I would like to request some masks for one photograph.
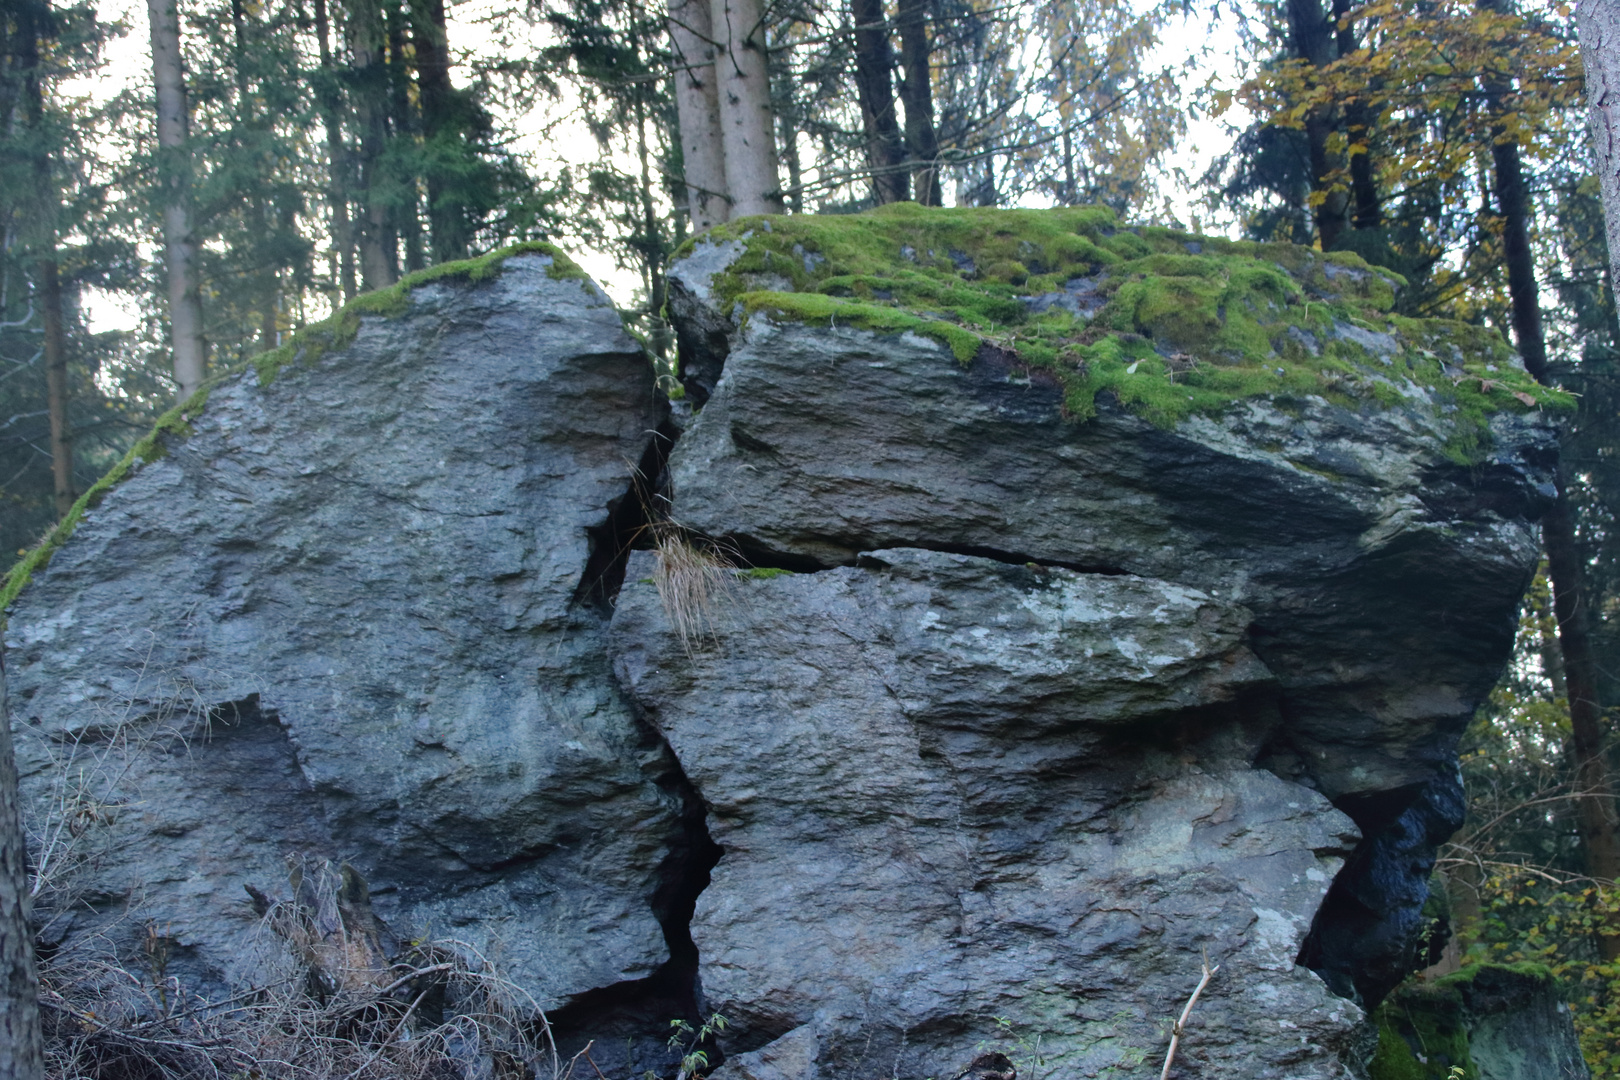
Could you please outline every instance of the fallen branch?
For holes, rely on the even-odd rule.
[[[1188,1000],[1179,1018],[1173,1027],[1170,1041],[1160,1080],[1168,1080],[1175,1055],[1186,1024],[1197,1001],[1215,973],[1220,969],[1218,964],[1212,968],[1209,964],[1206,953],[1203,960],[1201,978]]]

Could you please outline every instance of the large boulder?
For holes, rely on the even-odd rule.
[[[1561,406],[1484,330],[1391,315],[1396,279],[1351,257],[1119,227],[1107,212],[934,210],[901,206],[858,217],[745,219],[702,237],[670,271],[686,395],[671,414],[647,359],[599,291],[550,251],[508,253],[374,296],[174,414],[9,583],[8,686],[45,889],[43,944],[62,951],[110,941],[124,959],[223,993],[265,978],[266,906],[294,901],[370,963],[429,937],[486,955],[611,1076],[669,1067],[669,1020],[728,1019],[712,1055],[728,1080],[1103,1076],[1163,1059],[1169,1026],[1208,967],[1175,1067],[1205,1080],[1358,1076],[1372,1052],[1367,1012],[1414,964],[1433,849],[1458,822],[1456,739],[1507,658],[1555,445],[1543,410]]]
[[[1359,1017],[1411,970],[1433,849],[1461,822],[1455,743],[1509,654],[1517,602],[1537,557],[1534,521],[1549,490],[1555,443],[1544,408],[1567,406],[1533,383],[1501,341],[1472,327],[1391,315],[1397,279],[1352,257],[1119,227],[1100,212],[931,211],[899,206],[856,219],[746,219],[699,239],[670,275],[691,414],[669,461],[673,519],[750,563],[809,575],[727,610],[687,684],[665,629],[631,585],[615,619],[615,650],[629,690],[683,758],[725,851],[692,924],[711,1001],[743,1022],[736,1046],[747,1050],[806,1025],[820,1076],[845,1075],[870,1047],[924,1076],[961,1068],[1000,1023],[1086,1075],[1128,1046],[1146,1047],[1198,976],[1200,948],[1224,966],[1203,1003],[1212,1030],[1184,1050],[1206,1076],[1331,1076],[1366,1050]],[[1121,697],[1080,619],[1051,616],[1063,631],[1009,645],[1054,587],[1006,580],[1013,573],[1048,575],[1090,612],[1109,611],[1121,586],[1182,591],[1239,633],[1226,646],[1128,650],[1175,607],[1143,604],[1115,645],[1143,668],[1203,666],[1195,686],[1149,675],[1155,694]],[[1273,881],[1201,828],[1218,817],[1289,868]],[[790,960],[783,926],[801,927],[808,912],[837,912]],[[965,589],[942,555],[965,559],[1002,588]],[[800,627],[785,667],[757,659],[784,627]],[[933,921],[879,915],[888,888]],[[867,785],[823,763],[882,759]],[[887,814],[909,823],[893,835],[940,835],[931,847],[896,847]],[[840,854],[794,860],[807,828]],[[1329,897],[1279,880],[1325,881],[1348,855]],[[1122,715],[1104,720],[1085,695],[1120,700]],[[1095,851],[1085,836],[1100,821],[1111,842]],[[898,599],[898,579],[930,599]]]
[[[352,342],[311,339],[267,386],[254,369],[224,379],[138,469],[103,495],[13,604],[5,635],[21,779],[55,884],[73,893],[46,932],[55,942],[106,933],[132,958],[147,931],[162,938],[169,971],[221,990],[253,980],[264,932],[248,890],[290,901],[289,868],[348,862],[368,884],[372,911],[398,940],[455,937],[481,950],[548,1008],[591,990],[649,976],[669,959],[660,910],[691,846],[676,766],[659,737],[631,715],[611,676],[594,578],[612,569],[592,552],[626,497],[661,415],[650,363],[600,290],[543,252],[517,254],[479,284],[453,277],[390,295],[395,317],[361,316]]]

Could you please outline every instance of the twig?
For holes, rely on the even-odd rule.
[[[1179,1018],[1173,1027],[1170,1041],[1160,1080],[1168,1080],[1169,1075],[1179,1042],[1191,1013],[1199,997],[1219,968],[1218,964],[1213,968],[1209,965],[1206,952],[1203,961],[1201,978],[1188,1000]]]
[[[594,1040],[588,1042],[581,1052],[591,1065],[597,1076],[601,1080],[607,1080],[607,1078],[589,1053],[590,1048],[594,1044]]]
[[[449,971],[455,967],[454,963],[442,963],[415,969],[376,992],[379,997],[384,997],[414,979],[424,975]]]

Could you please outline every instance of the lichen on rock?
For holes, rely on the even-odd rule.
[[[1028,377],[1053,380],[1061,387],[1066,414],[1081,420],[1095,415],[1098,396],[1107,393],[1158,426],[1169,427],[1192,414],[1223,410],[1240,398],[1321,398],[1353,407],[1404,407],[1447,415],[1454,433],[1447,447],[1456,461],[1477,460],[1488,441],[1487,420],[1493,412],[1570,407],[1570,397],[1530,380],[1500,336],[1466,324],[1391,315],[1400,277],[1345,252],[1322,253],[1294,245],[1232,241],[1158,227],[1126,228],[1102,207],[1045,210],[943,209],[896,203],[862,215],[739,219],[687,244],[688,258],[704,248],[729,250],[732,258],[709,280],[710,304],[740,322],[755,318],[919,335],[943,343],[964,364],[985,348],[1013,355]],[[683,340],[683,352],[702,353],[702,347]]]

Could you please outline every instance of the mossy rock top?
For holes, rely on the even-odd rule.
[[[757,217],[734,220],[688,243],[681,255],[704,243],[733,246],[738,253],[709,283],[711,302],[744,323],[750,318],[923,334],[947,345],[964,364],[986,348],[1008,351],[1029,368],[1050,371],[1063,386],[1066,414],[1084,421],[1105,391],[1156,425],[1170,427],[1191,414],[1219,412],[1241,398],[1315,396],[1356,408],[1412,406],[1447,416],[1453,429],[1446,454],[1459,462],[1477,461],[1488,442],[1487,419],[1494,412],[1571,408],[1570,396],[1535,383],[1500,335],[1486,328],[1448,320],[1407,318],[1391,313],[1400,278],[1349,253],[1327,253],[1289,244],[1238,242],[1159,227],[1126,228],[1105,208],[1018,210],[925,207],[903,202],[858,215]]]
[[[252,369],[260,386],[267,386],[291,365],[311,366],[325,354],[346,348],[358,334],[363,316],[398,318],[410,311],[412,290],[437,282],[479,282],[498,275],[507,259],[530,253],[548,258],[547,275],[556,280],[591,280],[566,254],[547,242],[518,243],[474,258],[439,264],[405,276],[393,285],[354,298],[328,318],[295,331],[277,348],[215,371],[195,393],[163,414],[150,432],[140,439],[112,469],[81,495],[60,523],[0,578],[0,626],[4,625],[3,613],[73,532],[86,511],[95,507],[109,491],[147,463],[165,456],[168,441],[185,438],[194,433],[191,422],[205,412],[212,389]]]

